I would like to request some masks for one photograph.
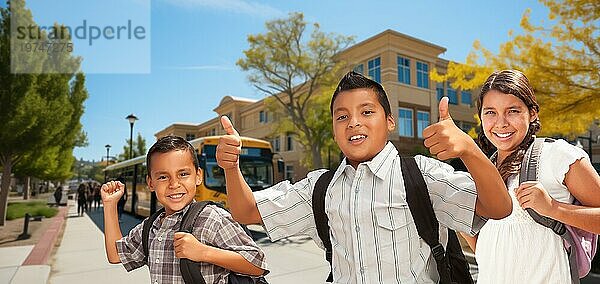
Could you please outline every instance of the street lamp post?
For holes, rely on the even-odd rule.
[[[133,127],[136,120],[138,120],[138,118],[133,114],[131,114],[126,117],[130,124],[130,145],[129,154],[129,159],[132,159],[133,157],[132,145],[133,137],[132,139],[133,131]]]
[[[131,195],[131,213],[136,214],[137,193],[136,191],[137,185],[138,165],[135,165],[132,180],[132,188],[130,189]],[[133,114],[131,114],[126,117],[130,124],[130,140],[129,147],[130,145],[129,154],[129,159],[133,159],[133,150],[132,146],[133,138],[133,127],[136,120],[138,120],[138,118]],[[152,204],[152,199],[151,202]]]
[[[110,159],[109,153],[111,146],[112,145],[106,144],[105,146],[107,154],[106,157],[107,159],[106,164],[108,167],[109,163],[109,159]]]
[[[107,144],[105,146],[107,152],[107,156],[106,165],[108,168],[110,158],[109,153],[109,151],[111,147],[111,145]],[[106,183],[108,180],[108,173],[106,170],[104,173],[104,182]]]

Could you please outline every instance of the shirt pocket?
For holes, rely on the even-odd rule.
[[[397,275],[402,282],[410,282],[414,280],[411,271],[411,255],[413,251],[417,251],[415,244],[418,238],[415,233],[410,234],[413,221],[407,203],[388,203],[381,207],[375,209],[375,216],[377,228],[376,246],[377,254],[377,261],[382,264],[379,268],[384,275]]]
[[[413,219],[406,217],[410,212],[407,204],[397,203],[399,204],[391,204],[377,208],[375,208],[376,221],[378,226],[383,229],[390,231],[395,231],[402,228],[407,226]],[[406,228],[403,229],[406,230]]]

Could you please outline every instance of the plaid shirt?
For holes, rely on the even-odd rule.
[[[149,250],[148,263],[144,262],[144,255],[142,243],[142,233],[143,221],[131,230],[129,234],[116,242],[118,253],[122,264],[128,272],[148,264],[150,272],[151,283],[184,283],[180,270],[179,260],[175,255],[173,234],[179,230],[184,213],[189,209],[189,205],[168,217],[163,212],[153,223],[149,236]],[[210,246],[237,252],[248,261],[256,266],[266,270],[266,265],[263,252],[256,244],[244,231],[238,223],[233,220],[229,212],[213,205],[207,205],[195,220],[193,234],[200,242]],[[200,269],[206,283],[227,283],[230,270],[208,263],[200,263]]]

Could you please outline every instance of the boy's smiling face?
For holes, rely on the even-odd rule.
[[[384,148],[388,140],[388,133],[394,130],[395,126],[395,122],[392,116],[386,116],[385,112],[376,95],[371,89],[364,88],[342,91],[335,99],[333,106],[333,121],[334,139],[346,157],[350,165],[356,168],[359,163],[371,160],[375,156]]]
[[[182,209],[187,205],[192,202],[195,196],[196,188],[201,182],[201,171],[195,168],[193,159],[188,151],[182,150],[176,150],[163,153],[158,152],[152,154],[151,167],[151,171],[147,178],[147,183],[151,191],[155,191],[158,200],[165,208],[166,215],[170,215]]]

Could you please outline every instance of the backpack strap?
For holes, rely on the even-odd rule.
[[[550,138],[536,138],[523,157],[519,179],[519,184],[528,181],[538,181],[539,162],[542,148],[544,142],[554,142],[554,140]],[[532,218],[535,221],[539,224],[551,229],[558,235],[562,237],[571,247],[573,250],[575,241],[568,233],[565,225],[561,222],[556,220],[539,214],[531,208],[527,208],[526,210]],[[572,283],[579,283],[578,266],[575,253],[572,251],[568,253],[570,266]]]
[[[149,217],[148,219],[144,220],[142,230],[142,244],[144,255],[144,261],[147,265],[148,262],[149,248],[149,234],[151,229],[154,222],[159,216],[161,214],[165,211],[164,208],[162,208],[156,212]]]
[[[206,284],[199,267],[199,263],[193,261],[186,258],[179,258],[180,266],[180,270],[185,283],[193,283]],[[179,232],[184,232],[192,234],[193,229],[196,218],[201,211],[209,204],[215,204],[214,202],[208,201],[202,201],[198,202],[192,202],[183,217],[180,225]]]
[[[401,157],[401,167],[408,205],[419,235],[429,246],[437,265],[437,269],[440,277],[440,283],[452,283],[449,262],[444,248],[439,241],[439,224],[434,212],[426,184],[417,164],[414,157]]]
[[[330,266],[330,272],[326,281],[331,282],[333,281],[332,266],[332,246],[330,238],[330,227],[328,223],[328,218],[325,211],[325,198],[328,187],[334,175],[334,171],[328,170],[320,176],[315,184],[312,196],[312,203],[313,211],[317,232],[325,248],[325,257]]]
[[[541,152],[545,138],[535,138],[535,140],[525,153],[521,164],[521,168],[519,176],[519,184],[528,181],[538,181],[539,163]],[[525,209],[533,219],[538,223],[553,230],[557,234],[563,236],[566,231],[565,225],[560,222],[551,218],[546,217],[539,214],[530,208]]]

